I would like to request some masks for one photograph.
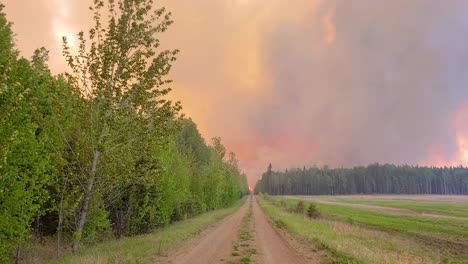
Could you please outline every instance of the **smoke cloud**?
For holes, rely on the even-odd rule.
[[[181,53],[171,75],[174,80],[174,98],[183,102],[184,111],[196,121],[206,139],[219,134],[230,151],[235,151],[252,185],[271,162],[276,169],[307,165],[353,166],[377,162],[385,163],[438,165],[468,163],[468,130],[464,124],[468,124],[468,48],[468,2],[462,0],[444,1],[433,0],[355,1],[299,0],[292,2],[280,0],[226,0],[222,1],[202,0],[162,0],[155,3],[166,6],[173,13],[174,25],[162,39],[164,46],[181,49]],[[60,34],[71,36],[79,30],[89,28],[90,17],[87,11],[88,1],[69,0],[59,1],[39,0],[19,1],[5,0],[7,16],[15,23],[19,49],[28,57],[34,48],[44,46],[51,50],[51,66],[57,73],[65,69],[60,54]]]

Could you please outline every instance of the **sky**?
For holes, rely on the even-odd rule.
[[[181,101],[184,108],[183,112],[194,120],[207,140],[214,136],[220,136],[228,149],[236,153],[242,169],[248,176],[249,184],[254,185],[270,162],[276,170],[294,167],[330,165],[334,167],[364,165],[375,162],[384,163],[434,165],[468,165],[468,15],[468,1],[462,0],[443,1],[437,0],[362,0],[358,1],[336,0],[155,0],[155,6],[164,6],[173,13],[174,24],[160,37],[164,47],[181,49],[170,76],[174,81],[172,98]],[[71,43],[77,31],[89,29],[92,23],[88,0],[0,0],[6,5],[7,18],[12,21],[18,47],[23,56],[30,57],[34,49],[43,46],[50,50],[50,66],[55,74],[67,70],[61,54],[61,37],[66,35]]]

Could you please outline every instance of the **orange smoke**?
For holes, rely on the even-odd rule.
[[[450,157],[445,157],[440,147],[440,146],[435,145],[431,147],[429,154],[429,158],[423,162],[425,165],[442,166],[460,166],[458,165],[468,166],[468,104],[464,105],[456,111],[453,118],[453,127],[455,131],[455,142],[457,147],[457,151]]]
[[[457,159],[460,164],[465,166],[468,165],[468,106],[464,106],[457,111],[455,119],[456,139],[458,150],[457,155]]]
[[[457,135],[457,139],[458,153],[459,157],[457,158],[460,160],[460,164],[465,166],[468,165],[468,135],[464,134],[466,135]]]
[[[336,35],[336,30],[335,26],[333,22],[334,12],[333,8],[329,8],[324,17],[323,18],[323,23],[325,35],[324,42],[328,45],[334,44]]]

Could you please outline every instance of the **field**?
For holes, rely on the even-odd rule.
[[[277,225],[310,242],[320,249],[325,250],[332,254],[338,263],[468,263],[468,196],[386,196],[291,196],[283,197],[261,196],[260,201],[265,212]],[[310,204],[315,204],[320,216],[310,219],[306,215],[306,211]],[[304,202],[304,206],[297,206],[300,201]]]

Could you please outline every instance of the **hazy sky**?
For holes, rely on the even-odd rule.
[[[295,0],[157,0],[156,5],[165,5],[173,14],[174,24],[162,38],[164,46],[182,50],[171,75],[174,90],[173,97],[182,101],[185,113],[194,119],[206,139],[220,135],[229,150],[236,152],[243,170],[248,174],[250,184],[254,183],[271,162],[276,169],[314,165],[350,166],[367,164],[372,162],[408,164],[443,165],[468,164],[468,0],[361,0],[357,1]],[[14,24],[18,47],[28,58],[34,49],[43,45],[51,51],[50,67],[57,73],[66,70],[61,54],[60,41],[62,35],[72,36],[80,30],[89,28],[91,20],[88,10],[89,0],[1,0],[6,6],[7,16]]]

